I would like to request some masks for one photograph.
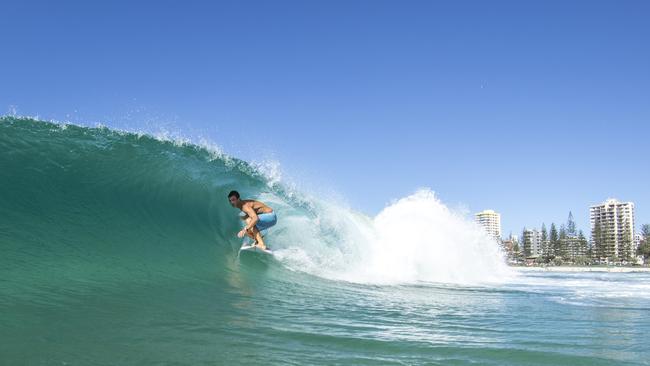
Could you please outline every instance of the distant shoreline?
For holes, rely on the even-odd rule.
[[[542,272],[546,271],[551,272],[611,272],[620,273],[643,272],[650,272],[650,267],[636,267],[596,266],[591,267],[589,266],[544,266],[546,267],[538,266],[532,266],[528,267],[524,266],[510,266],[513,268],[524,271]]]

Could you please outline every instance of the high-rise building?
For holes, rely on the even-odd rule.
[[[529,246],[530,256],[534,256],[534,257],[542,255],[543,249],[542,237],[541,232],[536,229],[525,229],[523,233],[524,237],[522,241],[525,251],[527,245]]]
[[[640,247],[641,243],[644,239],[642,234],[641,233],[637,233],[634,237],[634,249],[635,251]]]
[[[634,256],[634,203],[630,202],[621,202],[615,199],[609,199],[604,202],[590,207],[591,239],[596,255],[600,260],[616,261],[629,259]]]
[[[501,227],[500,214],[492,210],[485,210],[475,214],[475,222],[482,226],[489,235],[495,238],[495,240],[500,241],[501,239]]]

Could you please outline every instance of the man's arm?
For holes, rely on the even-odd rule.
[[[255,211],[251,206],[247,205],[246,205],[242,207],[242,211],[244,211],[248,216],[251,219],[249,223],[249,224],[243,229],[247,231],[251,229],[255,226],[259,219]]]

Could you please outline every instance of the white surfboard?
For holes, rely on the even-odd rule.
[[[273,255],[273,251],[269,249],[262,249],[256,246],[253,246],[249,244],[243,244],[239,251],[240,256],[243,252],[249,253],[253,253],[265,255]]]

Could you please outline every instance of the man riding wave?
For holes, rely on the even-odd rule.
[[[232,191],[228,194],[228,198],[232,206],[241,210],[243,214],[239,217],[246,222],[246,226],[242,230],[238,232],[238,237],[242,238],[245,234],[254,240],[253,245],[265,250],[267,249],[260,231],[271,227],[277,223],[277,218],[275,213],[272,208],[259,201],[249,199],[245,200],[240,199],[240,194],[236,191]]]

